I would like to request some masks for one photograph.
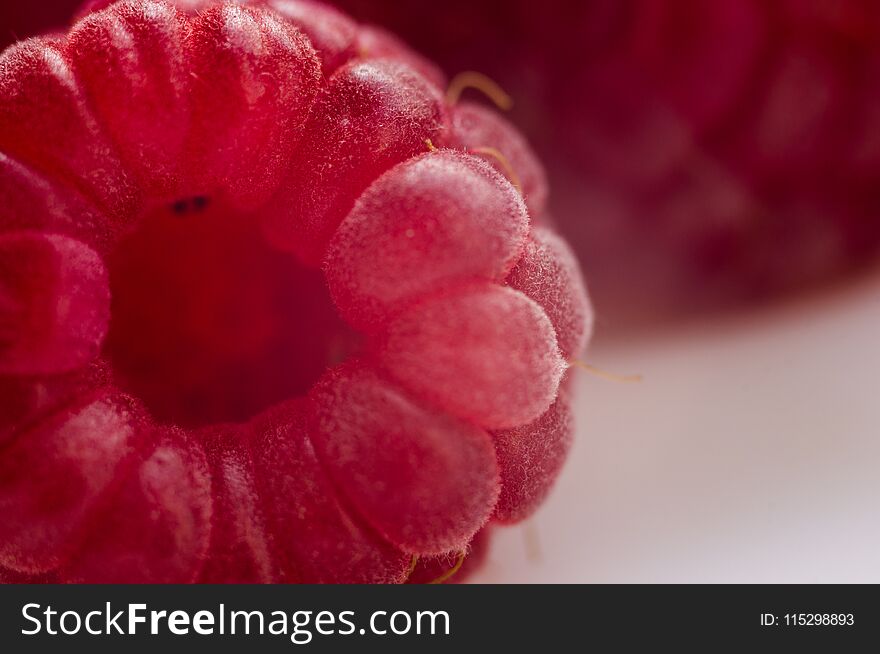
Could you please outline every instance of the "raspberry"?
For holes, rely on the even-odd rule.
[[[115,152],[115,148],[89,108],[85,92],[77,82],[70,60],[61,42],[45,38],[25,41],[7,50],[3,55],[0,82],[0,147],[8,157],[33,165],[52,178],[70,182],[95,201],[111,218],[118,219],[136,212],[140,202],[137,190]]]
[[[14,571],[0,568],[0,584],[46,584],[59,583],[55,575],[27,575]]]
[[[74,402],[92,389],[106,387],[110,375],[107,364],[99,359],[82,368],[72,372],[44,377],[1,375],[0,380],[0,446],[13,439],[19,432],[35,422],[42,416],[51,415]]]
[[[310,415],[314,410],[307,401],[297,400],[280,406],[257,421],[254,454],[258,476],[258,487],[264,500],[275,537],[282,581],[350,583],[394,583],[402,579],[408,556],[364,524],[363,515],[351,509],[344,493],[337,494],[311,439]]]
[[[574,358],[584,350],[592,334],[593,316],[587,293],[576,257],[563,239],[547,228],[538,227],[533,229],[520,259],[508,278],[508,284],[536,301],[546,312],[555,330],[560,351],[568,359]]]
[[[348,61],[358,56],[358,39],[361,28],[351,18],[328,5],[310,0],[268,0],[267,5],[298,28],[309,38],[321,61],[324,74],[328,76]]]
[[[547,227],[545,178],[539,163],[515,128],[485,108],[446,102],[439,70],[392,36],[312,0],[272,0],[227,4],[199,0],[90,2],[68,34],[20,42],[0,57],[0,430],[0,580],[11,582],[325,582],[380,583],[452,579],[451,570],[478,565],[489,521],[513,522],[533,512],[558,474],[571,435],[567,391],[558,392],[562,377],[589,337],[591,314],[580,272],[565,244]]]
[[[213,518],[208,557],[201,572],[201,581],[209,583],[245,583],[252,581],[269,583],[279,578],[279,573],[272,558],[265,513],[256,486],[257,471],[247,445],[249,435],[247,427],[225,425],[207,428],[195,436],[203,442],[210,469],[213,499]]]
[[[98,252],[104,252],[110,235],[106,220],[92,204],[68,185],[50,180],[25,165],[0,153],[0,228],[5,232],[24,230],[46,231],[50,229],[56,234],[80,240],[90,239]]]
[[[174,193],[180,185],[181,158],[185,146],[187,122],[191,111],[188,89],[185,43],[189,23],[179,11],[170,6],[131,4],[114,13],[114,20],[107,20],[101,13],[88,16],[76,25],[69,37],[69,48],[73,55],[80,84],[89,92],[94,112],[116,145],[128,168],[151,194]]]

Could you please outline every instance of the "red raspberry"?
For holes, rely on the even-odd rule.
[[[234,4],[125,0],[92,2],[67,35],[21,41],[0,57],[0,500],[0,579],[9,581],[170,582],[400,582],[449,576],[489,521],[516,522],[533,512],[557,476],[571,437],[567,392],[558,393],[563,374],[589,338],[590,308],[576,262],[566,246],[545,224],[546,185],[541,167],[518,132],[488,109],[445,101],[438,70],[389,35],[311,0],[272,0]]]

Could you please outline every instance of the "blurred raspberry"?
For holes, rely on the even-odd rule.
[[[835,278],[870,264],[880,247],[880,141],[880,14],[873,0],[759,2],[755,0],[550,0],[544,3],[452,0],[442,3],[339,0],[357,16],[389,26],[451,73],[475,69],[495,79],[516,99],[512,117],[532,140],[555,181],[551,208],[584,263],[605,325],[615,329],[659,316],[678,317],[689,312],[769,298]]]

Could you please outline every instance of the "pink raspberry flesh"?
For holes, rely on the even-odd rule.
[[[442,72],[393,36],[313,0],[269,0],[224,4],[208,0],[90,2],[67,34],[21,41],[0,55],[0,511],[0,582],[398,583],[453,579],[444,571],[478,566],[490,522],[517,522],[534,512],[559,474],[572,434],[565,370],[587,344],[593,315],[576,261],[546,216],[547,181],[539,162],[513,126],[488,108],[448,101]]]

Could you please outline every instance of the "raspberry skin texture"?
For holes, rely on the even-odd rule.
[[[452,108],[452,119],[456,145],[461,148],[481,155],[502,174],[509,176],[510,172],[504,165],[509,165],[514,174],[533,221],[539,222],[545,217],[547,209],[548,185],[543,168],[525,138],[501,115],[488,107],[472,102],[461,102]],[[505,158],[505,164],[496,156],[484,152],[487,143]]]
[[[536,302],[543,308],[554,327],[561,354],[568,359],[576,358],[585,348],[592,334],[594,318],[588,294],[576,257],[565,241],[548,228],[536,227],[532,231],[517,265],[507,278],[507,282],[510,287],[520,291]]]
[[[200,583],[271,583],[279,580],[280,574],[273,557],[266,524],[266,518],[256,486],[257,473],[249,444],[253,434],[249,426],[225,425],[207,428],[195,436],[203,443],[210,471],[213,501],[209,554],[200,575]]]
[[[194,581],[208,549],[212,508],[209,470],[202,449],[183,435],[170,432],[156,435],[158,443],[139,465],[128,471],[115,495],[96,515],[97,525],[90,530],[80,549],[62,569],[62,577],[73,582],[114,583],[165,583]],[[132,513],[143,517],[132,521]]]
[[[377,180],[363,193],[352,210],[337,230],[325,260],[325,269],[333,298],[349,323],[367,330],[383,325],[408,301],[476,277],[500,283],[520,256],[523,242],[529,230],[529,216],[519,193],[498,173],[474,157],[449,150],[421,155],[397,166]]]
[[[426,140],[438,141],[448,121],[439,91],[408,67],[389,60],[354,61],[334,73],[327,83],[327,88],[315,107],[290,175],[264,218],[267,237],[277,248],[292,251],[304,261],[316,265],[322,261],[332,234],[352,207],[356,198],[376,177],[396,164],[424,151]]]
[[[360,29],[356,22],[346,15],[331,6],[311,0],[267,0],[266,5],[275,11],[288,22],[298,28],[310,41],[321,61],[323,73],[327,76],[358,55],[358,37]]]
[[[443,580],[463,552],[465,573],[479,564],[491,522],[511,522],[532,513],[552,486],[567,450],[569,393],[559,385],[570,362],[587,343],[592,315],[579,269],[545,217],[546,179],[537,159],[513,127],[487,108],[447,102],[442,72],[393,36],[313,0],[264,0],[225,4],[208,0],[89,2],[68,33],[22,41],[0,55],[0,487],[0,581],[7,583],[398,583]]]
[[[7,155],[48,174],[52,178],[71,181],[111,217],[119,219],[135,212],[140,202],[139,193],[119,159],[116,149],[90,109],[84,91],[78,83],[70,60],[61,43],[46,38],[25,41],[6,50],[0,57],[0,143],[0,149]]]
[[[572,444],[574,435],[574,421],[571,413],[569,383],[564,383],[555,402],[545,413],[532,423],[509,430],[492,432],[501,476],[501,493],[494,512],[494,519],[501,523],[514,524],[529,518],[546,498],[561,470]]]
[[[0,375],[0,447],[11,441],[20,433],[35,424],[43,417],[52,415],[73,404],[89,393],[109,386],[111,373],[106,362],[99,359],[84,367],[69,373],[41,377]]]
[[[192,78],[192,127],[188,138],[184,163],[187,169],[200,173],[188,183],[205,194],[222,187],[234,200],[234,204],[249,208],[263,204],[277,185],[278,177],[288,164],[288,153],[294,150],[319,89],[320,65],[314,50],[304,35],[272,12],[226,5],[208,9],[193,19],[186,49]]]
[[[109,319],[110,300],[107,273],[97,253],[79,241],[62,236],[33,232],[11,232],[0,237],[0,303],[7,305],[4,313],[7,317],[0,328],[0,374],[36,375],[66,372],[80,367],[98,355],[97,345],[106,335]]]
[[[429,557],[419,557],[411,568],[406,584],[464,583],[476,571],[481,567],[488,557],[493,529],[491,525],[478,532],[473,539],[465,552],[452,552],[437,556]]]
[[[310,404],[305,400],[294,400],[272,409],[255,422],[254,461],[258,471],[257,480],[276,539],[281,581],[308,583],[399,583],[404,578],[408,557],[366,525],[360,514],[352,510],[335,487],[320,460],[313,443],[314,433],[309,426]]]
[[[497,501],[498,487],[495,457],[488,434],[467,424],[418,406],[370,367],[355,363],[333,370],[312,390],[315,446],[330,474],[348,497],[392,543],[411,554],[437,554],[463,548],[485,521],[489,509]]]
[[[0,556],[5,566],[27,573],[40,573],[54,570],[75,550],[84,530],[89,531],[89,521],[108,489],[124,471],[138,449],[140,409],[125,397],[102,394],[58,415],[45,418],[39,425],[23,433],[4,450],[0,462],[3,472],[0,505],[7,516],[0,530]]]
[[[97,252],[104,254],[112,233],[105,218],[88,200],[69,185],[50,180],[33,169],[0,152],[0,229],[3,233],[28,230],[48,232],[82,241],[87,239]]]
[[[191,119],[191,101],[188,89],[185,43],[189,25],[184,15],[174,7],[158,4],[123,3],[113,6],[106,12],[87,16],[71,30],[68,45],[81,83],[89,96],[97,118],[104,125],[119,148],[120,155],[139,182],[151,194],[173,194],[182,185],[180,160],[184,151],[188,125]]]
[[[477,283],[433,296],[409,308],[390,324],[377,348],[384,367],[391,376],[425,400],[455,415],[490,429],[506,428],[526,423],[538,417],[554,399],[566,364],[559,352],[552,324],[542,309],[525,295],[510,288],[486,283]]]

